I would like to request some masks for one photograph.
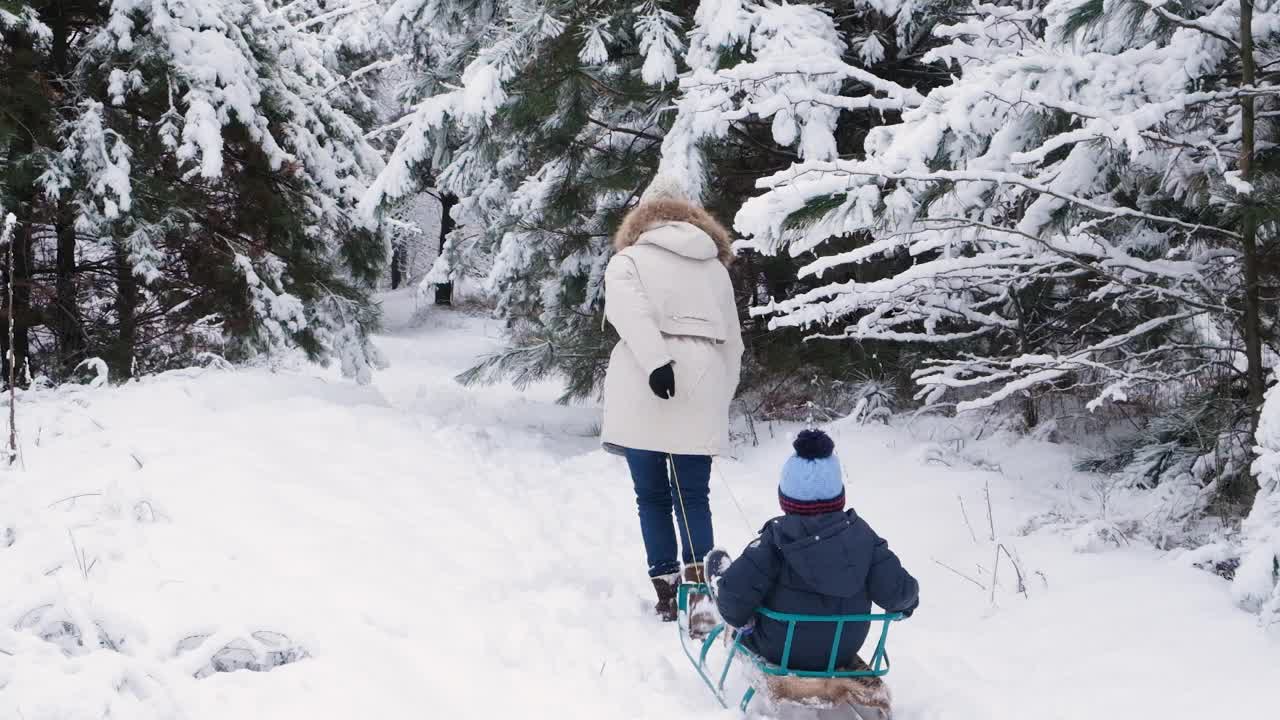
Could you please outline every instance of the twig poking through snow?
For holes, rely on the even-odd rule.
[[[74,503],[77,499],[85,497],[94,497],[103,495],[99,492],[92,492],[88,493],[83,493],[67,497],[53,502],[48,505],[49,509],[65,502],[71,502],[74,506]]]
[[[995,606],[995,594],[998,583],[998,573],[1000,561],[1000,553],[1003,552],[1013,566],[1017,579],[1017,591],[1021,593],[1024,597],[1029,599],[1023,575],[1017,562],[1010,552],[1003,543],[998,543],[995,549],[995,561],[992,572],[993,578],[993,583],[991,589],[991,604]]]
[[[998,544],[995,548],[995,558],[993,563],[991,592],[989,601],[992,607],[996,607],[996,591],[998,587],[998,575],[1000,556]]]
[[[989,486],[989,480],[984,483],[984,494],[987,510],[987,514],[989,523],[990,539],[992,542],[996,542],[996,534],[994,528],[993,512],[992,507]]]
[[[981,582],[961,572],[941,561],[934,558],[934,562],[940,566],[948,570],[962,578],[974,584],[983,590],[988,589]]]
[[[92,570],[96,563],[96,558],[89,562],[84,552],[78,545],[70,528],[68,528],[67,533],[73,548],[75,558],[83,579],[87,581]]]
[[[966,511],[962,496],[958,495],[957,496],[964,521],[970,533],[972,539],[975,544],[978,543],[974,529],[971,524]]]

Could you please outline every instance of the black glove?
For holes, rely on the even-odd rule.
[[[667,364],[652,371],[649,377],[649,385],[653,393],[658,397],[662,399],[667,399],[675,397],[675,379],[673,369],[671,364]]]

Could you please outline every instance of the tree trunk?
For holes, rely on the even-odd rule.
[[[34,315],[32,309],[32,253],[35,223],[33,222],[36,209],[35,198],[31,197],[24,204],[24,215],[26,220],[14,239],[13,274],[13,298],[12,309],[14,314],[13,355],[17,371],[15,375],[19,383],[30,380],[32,372],[30,365],[30,347],[29,330],[33,322]]]
[[[1244,197],[1241,233],[1243,251],[1245,288],[1244,309],[1244,334],[1247,368],[1248,401],[1251,409],[1252,422],[1255,429],[1265,393],[1265,379],[1262,361],[1261,304],[1259,281],[1260,258],[1257,243],[1257,218],[1253,206],[1253,197]],[[1241,100],[1241,144],[1239,160],[1240,178],[1247,183],[1253,179],[1253,157],[1255,150],[1255,104],[1253,96],[1243,96]],[[1253,0],[1241,0],[1240,17],[1240,34],[1242,86],[1253,86],[1255,78],[1254,46],[1252,34]]]
[[[451,216],[451,211],[459,203],[459,199],[451,193],[441,193],[442,215],[440,229],[439,246],[440,252],[444,252],[448,234],[454,230],[456,224]],[[453,285],[452,281],[435,285],[435,305],[452,305]]]
[[[13,244],[16,240],[16,227],[13,235],[9,239],[9,243],[4,249],[4,264],[0,268],[4,280],[3,293],[4,310],[3,317],[4,327],[0,329],[0,377],[5,387],[10,386],[11,366],[9,361],[10,333],[12,326],[11,272],[13,255]]]
[[[16,419],[16,389],[17,379],[14,365],[10,364],[5,370],[5,377],[9,394],[9,425],[8,461],[11,466],[17,458]],[[13,298],[13,284],[7,280],[13,276],[13,235],[9,232],[10,245],[7,257],[6,277],[7,305],[10,310],[5,338],[6,358],[8,354],[8,348],[14,344],[12,335],[14,324],[12,316]],[[6,222],[6,230],[11,230],[10,224]]]
[[[406,260],[406,249],[404,243],[398,242],[393,245],[393,251],[391,261],[391,289],[398,289],[403,280],[404,267]]]
[[[55,229],[57,241],[56,254],[56,293],[54,327],[57,344],[58,363],[63,378],[67,377],[83,359],[86,346],[82,318],[78,303],[78,290],[76,282],[76,237],[73,214],[69,202],[60,199],[56,210]]]
[[[111,364],[114,376],[121,382],[133,378],[136,343],[136,311],[139,294],[136,280],[126,249],[122,243],[116,240],[113,244],[114,273],[117,286],[114,307],[117,317],[117,333],[111,344]]]
[[[75,219],[72,203],[65,196],[58,199],[53,223],[56,237],[55,288],[56,292],[53,325],[56,341],[58,368],[62,378],[66,378],[83,359],[86,343],[78,301],[78,290],[76,284],[76,234],[74,224]],[[55,74],[59,80],[65,81],[70,71],[68,56],[70,33],[66,9],[61,7],[48,21],[53,34],[52,59]]]
[[[1028,288],[1015,288],[1011,295],[1017,323],[1016,332],[1016,345],[1018,355],[1031,354],[1033,346],[1029,337],[1029,321],[1027,316],[1026,303],[1029,292]],[[1021,393],[1021,411],[1026,431],[1034,429],[1039,423],[1039,416],[1037,399],[1033,390],[1027,389]]]
[[[8,176],[14,213],[19,224],[11,240],[11,273],[8,278],[12,301],[6,309],[13,325],[12,332],[11,355],[16,371],[11,375],[21,382],[29,358],[29,327],[32,320],[31,299],[32,242],[38,213],[37,173],[33,167],[36,144],[35,133],[46,119],[42,117],[37,102],[23,102],[13,109],[19,123],[9,147],[8,160]],[[22,32],[14,32],[5,38],[11,48],[13,76],[34,82],[38,75],[37,57],[31,37]],[[11,376],[6,365],[6,377]]]

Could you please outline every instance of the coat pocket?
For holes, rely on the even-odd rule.
[[[686,338],[672,338],[668,346],[674,360],[677,388],[677,397],[691,402],[702,403],[708,396],[709,386],[720,384],[715,376],[719,373],[720,363],[713,342],[702,338]]]
[[[662,317],[659,329],[664,335],[682,337],[694,337],[721,342],[725,341],[725,333],[721,323],[718,318],[711,318],[688,314],[678,314],[672,313]]]

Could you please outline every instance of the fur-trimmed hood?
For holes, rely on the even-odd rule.
[[[683,200],[668,198],[662,198],[641,203],[630,211],[625,217],[614,238],[615,251],[621,251],[635,244],[641,235],[654,227],[666,222],[683,222],[694,226],[706,233],[716,245],[718,258],[726,267],[733,262],[732,239],[728,231],[705,210]]]

